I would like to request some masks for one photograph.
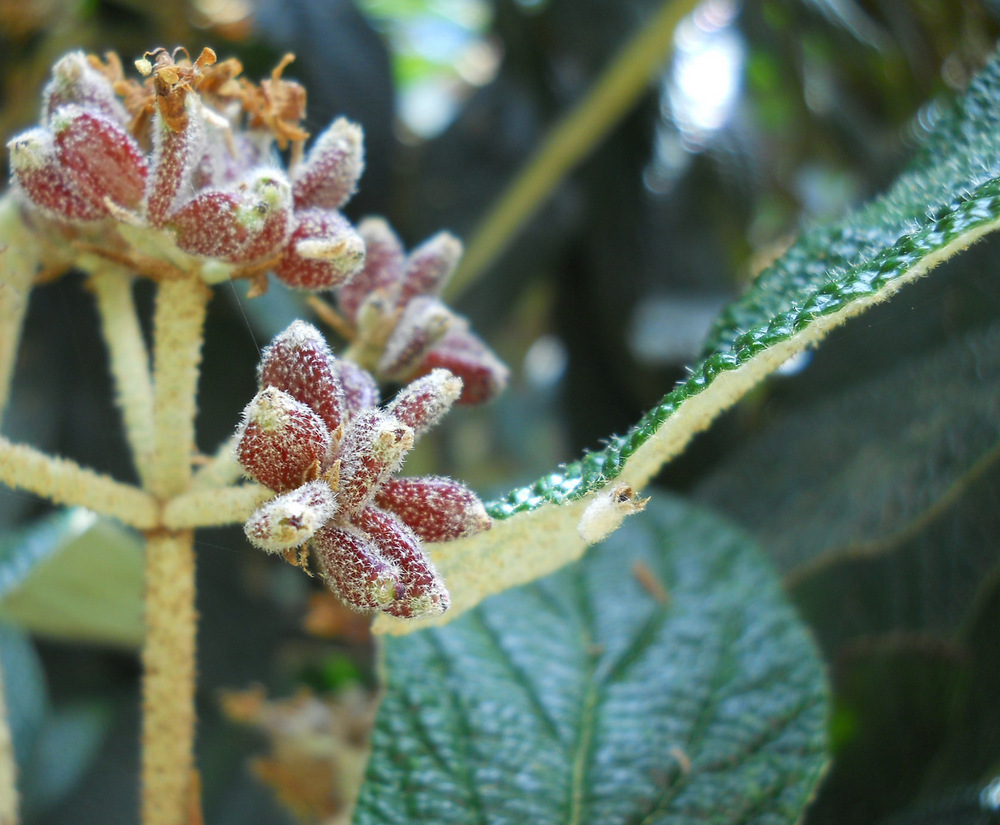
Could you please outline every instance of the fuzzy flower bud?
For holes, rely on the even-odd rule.
[[[61,107],[67,104],[76,104],[90,111],[101,114],[122,125],[128,122],[128,114],[116,95],[112,85],[104,75],[92,66],[84,52],[72,52],[59,59],[52,69],[52,78],[43,91],[43,110],[46,120]]]
[[[46,129],[39,127],[22,134],[7,144],[10,154],[13,178],[29,201],[47,215],[73,223],[101,220],[107,216],[107,209],[102,205],[97,205],[79,191],[67,171],[60,163],[51,133]]]
[[[379,508],[393,512],[422,540],[432,542],[448,541],[476,534],[491,528],[493,522],[479,497],[465,486],[449,478],[428,476],[418,477],[390,478],[380,487],[374,502]]]
[[[363,269],[338,290],[338,302],[345,317],[357,324],[359,309],[371,295],[380,294],[387,298],[394,297],[403,274],[406,256],[402,243],[387,222],[380,218],[367,218],[359,223],[357,230],[363,240],[366,250],[365,261]]]
[[[408,258],[401,284],[399,303],[404,305],[417,295],[437,295],[453,274],[462,256],[463,248],[461,241],[448,232],[440,232],[427,240],[411,252]]]
[[[317,480],[303,485],[260,506],[245,524],[245,534],[255,546],[270,553],[279,553],[301,546],[335,515],[337,498],[325,480]]]
[[[440,300],[427,296],[419,296],[410,301],[405,307],[386,343],[384,351],[378,365],[378,371],[389,379],[412,374],[435,344],[443,337],[457,317]]]
[[[250,477],[276,492],[286,492],[318,477],[329,450],[331,442],[330,434],[322,420],[306,405],[274,387],[267,387],[256,395],[244,411],[238,435],[236,455],[238,461]]]
[[[450,409],[462,392],[463,381],[444,369],[436,369],[403,388],[389,405],[386,410],[404,424],[413,428],[415,439],[437,424]]]
[[[126,209],[137,209],[144,193],[148,171],[145,158],[138,144],[123,126],[105,115],[70,104],[59,108],[50,120],[59,161],[76,183],[78,191],[98,208],[106,211],[105,198]]]
[[[410,529],[391,514],[372,507],[366,507],[358,516],[356,524],[366,535],[370,537],[384,559],[398,567],[400,580],[404,590],[403,596],[383,606],[384,612],[402,618],[416,618],[443,613],[449,607],[450,597],[444,584],[429,558],[424,554],[419,540]]]
[[[501,393],[508,383],[509,370],[480,339],[459,326],[453,327],[427,354],[421,365],[421,372],[440,367],[448,370],[461,377],[464,387],[458,403],[467,404],[476,404],[491,400]]]
[[[363,134],[361,127],[343,118],[338,118],[316,140],[304,162],[293,174],[293,191],[296,208],[318,207],[331,210],[337,210],[346,203],[354,193],[364,167]]]
[[[284,255],[275,267],[275,274],[287,285],[297,288],[316,290],[332,288],[345,281],[362,267],[365,255],[364,242],[350,223],[340,213],[314,209],[296,211],[297,223],[291,235]]]
[[[320,574],[326,583],[347,605],[360,612],[372,612],[383,609],[400,599],[405,598],[405,588],[401,582],[399,568],[383,558],[373,541],[355,529],[327,526],[316,532],[312,545]]]
[[[341,447],[341,460],[339,500],[342,511],[353,513],[370,502],[374,495],[376,488],[399,469],[407,452],[412,448],[414,440],[413,430],[388,413],[376,408],[370,408],[360,412],[352,421],[350,428],[346,431]]]
[[[345,417],[345,401],[336,360],[320,331],[305,321],[295,321],[264,350],[258,373],[259,387],[276,387],[309,407],[318,414],[332,434],[338,434]]]

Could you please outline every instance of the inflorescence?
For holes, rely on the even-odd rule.
[[[238,60],[219,61],[209,48],[196,59],[158,49],[135,62],[143,80],[127,78],[116,54],[101,59],[74,52],[59,60],[45,92],[41,124],[10,141],[12,182],[32,229],[45,238],[55,268],[88,254],[157,278],[197,275],[209,284],[229,278],[251,278],[253,296],[266,292],[269,271],[291,288],[334,292],[334,303],[321,306],[350,344],[345,358],[336,358],[315,326],[296,321],[266,349],[259,370],[259,392],[246,408],[238,434],[237,459],[248,476],[277,494],[255,510],[244,528],[254,545],[302,564],[311,550],[315,566],[329,586],[352,608],[411,618],[447,609],[448,592],[423,549],[423,542],[447,541],[488,529],[491,521],[478,497],[463,485],[442,477],[402,478],[396,475],[412,444],[455,404],[492,400],[507,384],[507,368],[438,296],[461,258],[461,242],[446,232],[434,236],[408,254],[385,220],[368,217],[355,228],[341,211],[356,189],[364,164],[362,130],[355,124],[339,118],[305,149],[305,91],[282,76],[290,55],[258,86],[242,78]],[[405,385],[391,403],[382,407],[376,377]],[[284,169],[279,150],[288,150],[289,168]]]

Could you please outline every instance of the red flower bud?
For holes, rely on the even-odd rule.
[[[86,222],[100,220],[108,216],[107,209],[102,205],[96,205],[79,191],[67,172],[59,162],[52,136],[46,129],[38,127],[22,134],[8,143],[14,180],[31,203],[47,214],[58,219],[76,222]]]
[[[363,136],[361,127],[342,118],[335,121],[317,138],[303,164],[294,171],[292,179],[295,208],[317,207],[332,210],[339,209],[354,193],[364,167]]]
[[[167,124],[158,108],[152,122],[153,150],[150,175],[146,193],[147,217],[154,227],[162,227],[178,207],[194,195],[193,175],[204,155],[205,133],[204,117],[191,111],[201,106],[196,95],[186,95],[183,104],[188,115],[185,126],[176,132]]]
[[[316,209],[308,209],[295,212],[296,224],[283,257],[273,269],[278,278],[288,285],[297,288],[313,290],[329,289],[344,282],[362,267],[365,255],[364,242],[354,228],[340,213]]]
[[[125,125],[130,120],[127,112],[115,93],[111,83],[102,73],[93,67],[83,52],[72,52],[61,58],[53,67],[52,78],[43,93],[44,123],[59,108],[67,104],[77,104],[90,111],[104,115],[120,125]]]
[[[509,376],[509,370],[480,339],[468,331],[465,324],[452,328],[427,354],[420,368],[421,374],[442,366],[462,379],[463,385],[462,393],[458,400],[459,404],[477,404],[492,400],[505,389]]]
[[[400,316],[387,342],[377,368],[379,373],[389,379],[412,374],[432,347],[446,334],[456,316],[437,297],[419,296],[409,302]]]
[[[461,242],[454,236],[447,232],[440,232],[430,238],[411,252],[407,260],[398,301],[398,305],[404,305],[417,295],[437,295],[456,269],[463,250]]]
[[[315,533],[312,544],[320,575],[333,592],[339,596],[347,605],[361,612],[373,612],[384,608],[399,599],[405,598],[405,589],[400,580],[400,572],[397,566],[384,560],[372,540],[359,532],[339,527],[327,526]]]
[[[330,434],[323,422],[309,407],[276,388],[268,387],[257,394],[244,411],[235,456],[250,478],[277,492],[286,492],[318,477],[329,450],[331,442]]]
[[[98,208],[105,209],[105,198],[126,209],[137,209],[144,193],[148,169],[145,158],[138,144],[123,127],[107,116],[72,105],[66,105],[56,111],[51,120],[57,154],[62,165],[70,174],[80,192]]]
[[[337,361],[319,330],[304,321],[295,321],[264,350],[258,373],[259,384],[262,389],[268,386],[276,387],[312,409],[323,421],[332,435],[336,436],[345,418],[345,401]]]
[[[399,469],[407,452],[413,447],[414,431],[394,417],[377,408],[369,408],[359,412],[350,422],[345,432],[340,451],[341,466],[340,471],[339,505],[342,513],[354,513],[371,501],[378,486]]]
[[[229,262],[246,262],[259,259],[275,251],[285,239],[290,218],[290,189],[282,174],[268,170],[258,172],[244,187],[232,190],[205,190],[185,203],[170,217],[168,225],[174,231],[178,247],[190,253]]]
[[[419,540],[410,529],[392,515],[373,507],[366,507],[354,522],[372,541],[383,558],[399,568],[399,579],[405,591],[403,596],[382,607],[383,611],[391,615],[403,618],[416,618],[444,613],[450,603],[450,598],[444,583],[423,551]]]
[[[351,322],[356,322],[360,307],[371,294],[380,293],[394,301],[403,275],[405,259],[405,253],[402,244],[386,221],[380,218],[367,218],[358,225],[357,230],[363,240],[366,250],[364,268],[338,290],[338,303],[342,312]]]
[[[336,497],[325,480],[317,480],[303,485],[263,504],[256,509],[244,526],[245,533],[253,545],[270,553],[280,553],[300,546],[313,536],[336,512]]]
[[[438,423],[460,396],[462,391],[462,381],[447,370],[437,369],[414,381],[402,389],[386,410],[404,424],[413,429],[415,439]]]
[[[479,497],[465,486],[451,479],[442,477],[404,477],[387,479],[380,487],[375,498],[376,505],[395,514],[423,541],[434,542],[448,541],[472,535],[491,528],[493,522]]]
[[[346,407],[348,416],[352,417],[365,408],[377,406],[380,402],[380,395],[378,386],[371,374],[352,361],[338,359],[335,363],[335,372],[338,376],[344,391]]]

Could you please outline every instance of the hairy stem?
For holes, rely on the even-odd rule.
[[[191,484],[191,489],[204,490],[228,486],[238,481],[243,475],[243,469],[236,460],[235,453],[238,438],[235,433],[220,445],[215,454],[202,465],[194,474]]]
[[[27,445],[13,443],[0,436],[0,482],[10,487],[23,489],[60,504],[86,507],[104,515],[116,518],[128,525],[141,529],[150,529],[159,523],[159,505],[148,493],[82,466],[71,460],[52,456]]]
[[[126,435],[140,479],[146,484],[149,478],[154,440],[153,417],[153,389],[149,369],[149,357],[137,315],[132,290],[132,275],[121,270],[109,268],[92,275],[88,284],[95,295],[101,319],[102,332],[108,349],[111,371],[115,381],[118,405],[122,413]]]
[[[196,409],[196,395],[203,339],[203,327],[210,290],[196,277],[164,281],[159,286],[154,321],[155,350],[154,355],[154,447],[150,472],[149,491],[163,500],[187,489],[192,475],[191,465],[195,450],[194,424]]]
[[[182,529],[196,527],[221,526],[245,522],[259,504],[274,496],[273,492],[257,484],[243,485],[209,489],[197,489],[176,497],[166,504],[163,513],[163,525],[169,529]]]
[[[37,245],[32,233],[24,226],[18,204],[11,193],[0,198],[0,416],[6,407],[24,314],[27,308],[29,295],[39,265]]]
[[[666,0],[659,11],[621,51],[584,99],[578,104],[554,127],[540,147],[480,223],[470,240],[459,268],[449,284],[448,293],[454,297],[479,274],[488,267],[555,189],[566,174],[588,155],[631,108],[658,72],[671,48],[674,31],[682,18],[694,9],[698,0]]]
[[[146,632],[143,651],[142,814],[142,825],[187,825],[194,787],[195,669],[196,612],[195,607],[195,567],[192,531],[150,533],[147,537],[145,585]]]

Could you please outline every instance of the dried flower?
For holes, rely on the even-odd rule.
[[[466,487],[448,478],[395,478],[414,441],[438,422],[462,393],[462,381],[445,369],[436,369],[405,387],[386,408],[379,407],[375,381],[357,365],[336,358],[316,328],[297,320],[265,350],[259,371],[260,391],[245,411],[235,454],[249,476],[282,494],[260,506],[244,526],[249,539],[262,550],[289,555],[310,540],[314,561],[325,582],[347,604],[363,613],[379,610],[400,617],[416,617],[443,612],[450,602],[447,590],[423,549],[422,541],[446,541],[486,530],[493,524],[478,497]]]

